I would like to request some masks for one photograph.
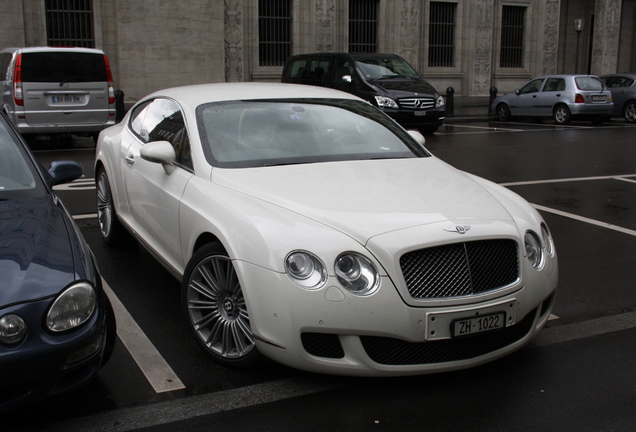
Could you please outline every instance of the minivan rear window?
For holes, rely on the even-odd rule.
[[[38,52],[34,53],[22,53],[22,82],[53,82],[57,83],[66,82],[102,82],[107,81],[107,75],[103,54],[76,52]]]

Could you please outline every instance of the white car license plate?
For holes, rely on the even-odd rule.
[[[606,100],[606,96],[602,95],[592,95],[592,101],[597,102],[605,102]]]
[[[414,115],[417,116],[426,116],[427,114],[427,112],[425,111],[414,111]]]
[[[505,311],[497,313],[463,319],[459,319],[452,322],[452,333],[453,337],[470,335],[473,334],[503,328],[505,327]]]
[[[52,96],[52,102],[55,103],[77,103],[81,102],[81,97],[79,96],[75,96],[67,95],[65,96]]]

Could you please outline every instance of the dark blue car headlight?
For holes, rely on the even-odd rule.
[[[0,343],[11,344],[15,344],[21,341],[25,336],[27,332],[27,327],[23,319],[19,316],[15,314],[6,314],[0,318]]]
[[[77,282],[64,290],[55,300],[49,310],[46,317],[46,326],[50,331],[57,332],[62,332],[79,326],[86,322],[92,315],[96,307],[97,301],[97,295],[94,287],[89,282]]]

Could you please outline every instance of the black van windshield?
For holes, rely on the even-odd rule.
[[[367,79],[373,80],[391,78],[401,78],[420,79],[418,74],[406,61],[399,57],[387,56],[388,57],[374,56],[369,56],[367,57],[361,56],[359,57],[355,57],[356,62],[364,74]]]
[[[107,75],[103,55],[97,53],[75,52],[34,52],[22,54],[22,82],[53,82],[57,83],[68,82],[102,82],[107,81]]]

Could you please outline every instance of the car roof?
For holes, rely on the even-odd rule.
[[[0,53],[4,53],[8,52],[12,53],[18,51],[22,53],[37,52],[79,52],[101,54],[105,54],[102,50],[93,48],[73,47],[55,47],[40,46],[36,47],[12,47],[6,48],[0,51]]]
[[[334,99],[363,100],[351,94],[332,89],[315,86],[296,84],[245,82],[241,83],[219,83],[192,85],[170,88],[157,91],[142,99],[146,100],[161,96],[168,97],[195,106],[205,103],[212,102],[243,100],[284,99]]]

